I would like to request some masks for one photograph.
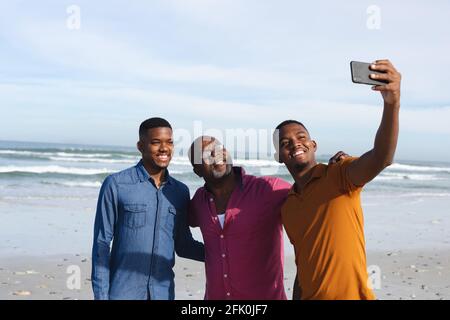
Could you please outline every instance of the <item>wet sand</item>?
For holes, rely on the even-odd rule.
[[[89,252],[92,245],[92,234],[96,199],[93,195],[88,201],[76,198],[46,199],[30,199],[19,201],[0,198],[0,290],[0,299],[93,299],[90,279],[91,261]],[[450,299],[450,218],[449,211],[450,197],[444,196],[427,197],[413,194],[409,194],[403,197],[386,193],[376,194],[367,193],[363,200],[368,266],[378,266],[370,269],[382,272],[372,276],[380,286],[375,288],[375,293],[378,299]],[[205,282],[203,264],[177,257],[175,269],[176,279],[176,299],[203,299]],[[285,236],[285,280],[287,297],[291,297],[293,279],[296,273],[292,247]],[[70,289],[66,284],[71,274],[67,273],[69,266],[78,266],[80,273],[80,288]],[[203,240],[197,227],[192,233],[197,240]]]

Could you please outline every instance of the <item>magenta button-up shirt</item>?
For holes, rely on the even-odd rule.
[[[232,299],[236,300],[253,299],[268,299],[277,300],[286,298],[283,282],[283,265],[284,261],[283,242],[283,234],[280,209],[286,199],[291,185],[283,180],[275,177],[257,177],[250,175],[246,175],[242,168],[234,167],[233,169],[241,178],[231,196],[226,210],[224,228],[220,226],[212,194],[203,187],[199,188],[191,201],[189,220],[192,227],[200,227],[205,245],[206,288],[205,299]]]

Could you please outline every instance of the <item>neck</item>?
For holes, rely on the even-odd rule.
[[[164,168],[157,167],[153,166],[150,164],[143,161],[143,163],[144,167],[152,179],[154,180],[155,184],[158,188],[160,187],[162,182],[164,182],[166,171],[166,169]]]
[[[313,168],[317,165],[317,161],[315,160],[309,163],[300,169],[296,168],[295,172],[290,172],[293,177],[295,181],[296,189],[300,190],[308,183],[311,178],[313,172],[312,168]]]
[[[234,189],[236,185],[236,176],[233,169],[232,169],[231,173],[224,177],[220,179],[216,179],[212,181],[206,181],[206,186],[214,196],[218,197],[223,195],[230,194]]]

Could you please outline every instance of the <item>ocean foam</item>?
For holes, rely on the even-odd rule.
[[[404,164],[394,163],[385,170],[390,171],[394,170],[409,171],[430,172],[445,172],[450,173],[450,167],[434,167],[428,166],[410,165]]]
[[[84,162],[105,163],[128,163],[133,164],[137,163],[138,159],[127,160],[125,159],[113,159],[93,158],[85,158],[65,157],[55,157],[51,156],[53,157],[49,157],[49,159],[54,161],[75,162]]]
[[[78,181],[80,182],[74,181],[65,181],[67,182],[55,183],[56,184],[69,187],[82,187],[93,188],[97,188],[101,187],[102,183],[97,181]]]
[[[405,180],[426,181],[428,181],[445,180],[435,175],[427,174],[413,174],[395,173],[385,172],[375,178],[374,180]]]
[[[99,174],[110,173],[114,171],[104,168],[97,169],[85,168],[66,167],[58,166],[15,166],[0,166],[0,173],[33,173],[37,174],[50,173],[69,174],[80,175],[94,175]]]

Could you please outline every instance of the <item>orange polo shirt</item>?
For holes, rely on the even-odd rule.
[[[339,299],[375,299],[373,292],[368,286],[368,278],[366,262],[363,213],[361,208],[360,195],[362,188],[352,184],[348,176],[347,167],[357,158],[348,158],[333,165],[317,164],[313,169],[311,178],[304,188],[298,193],[292,188],[286,201],[282,208],[282,220],[288,236],[295,250],[299,284],[302,290],[301,299]]]

